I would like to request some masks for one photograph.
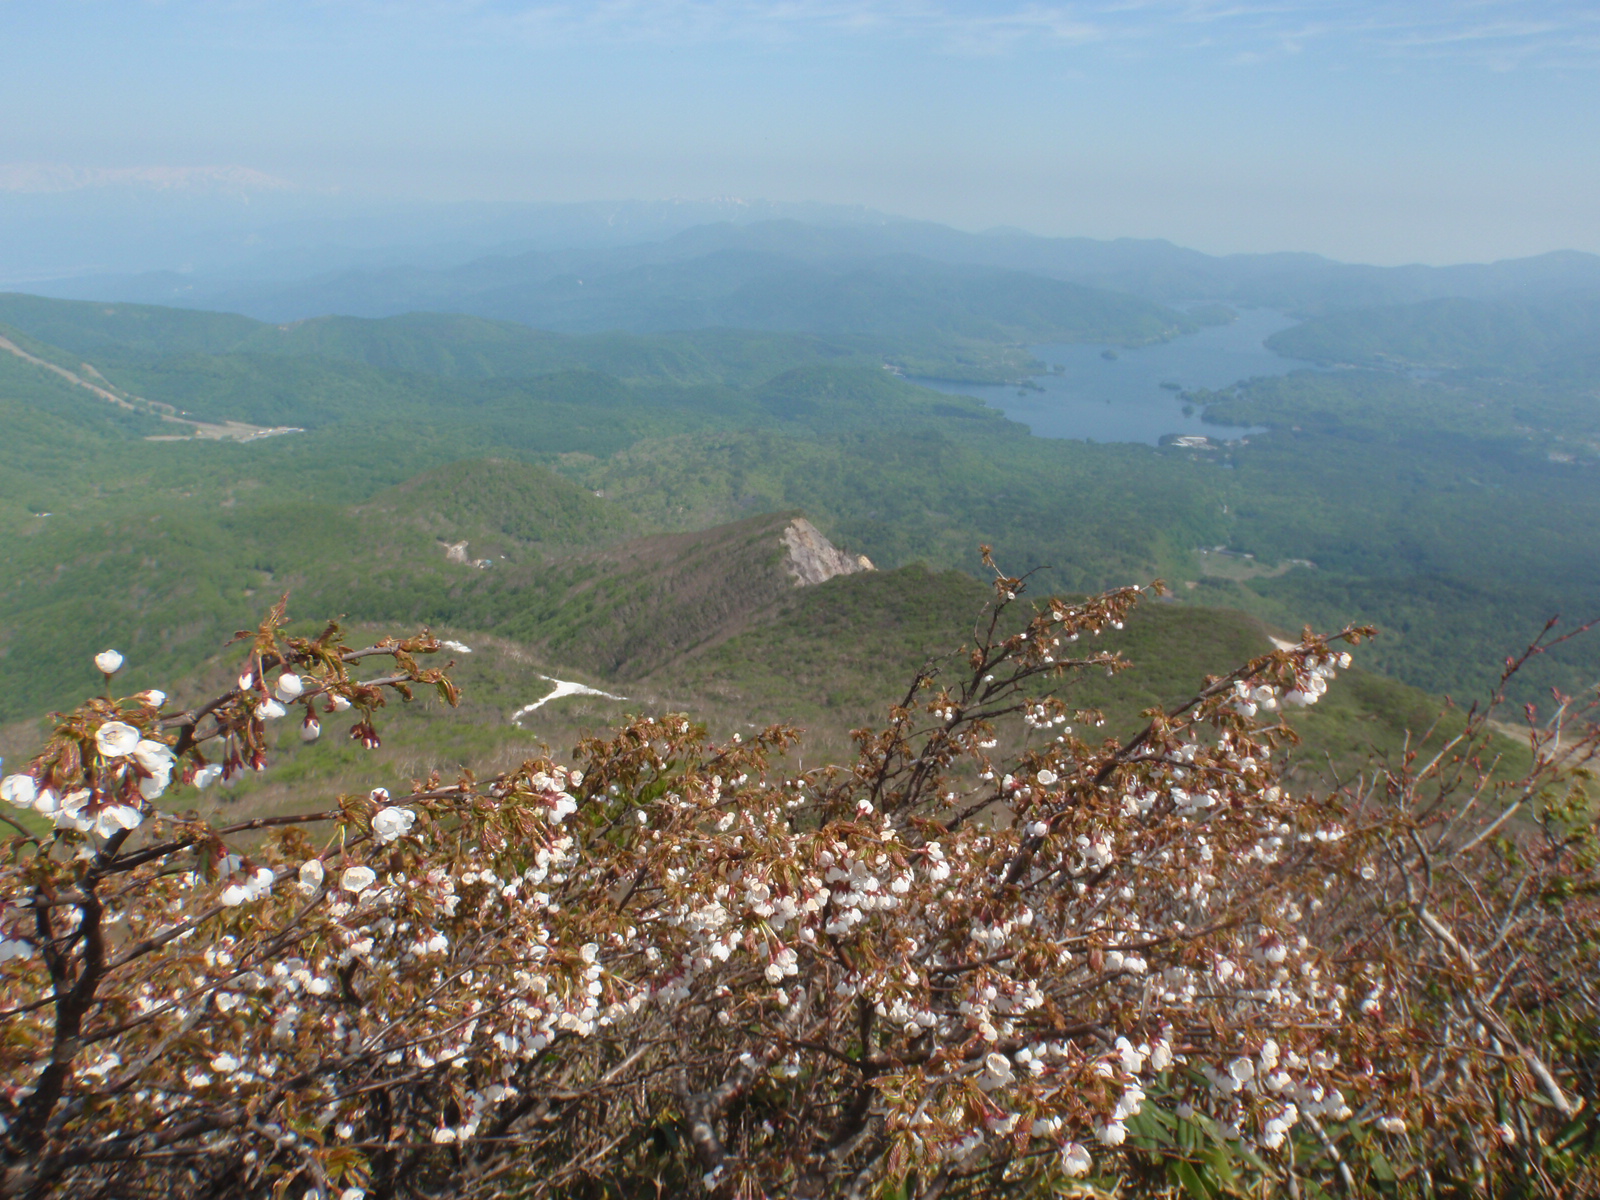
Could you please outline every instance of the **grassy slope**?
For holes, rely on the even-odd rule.
[[[842,748],[848,729],[880,721],[917,669],[930,662],[949,672],[963,669],[955,650],[969,644],[990,592],[985,586],[962,572],[935,572],[916,564],[893,572],[845,577],[792,593],[770,620],[651,674],[643,684],[666,694],[695,697],[704,710],[758,724],[786,718],[811,730],[812,741],[834,752]],[[1124,738],[1142,725],[1141,711],[1153,706],[1171,707],[1193,694],[1207,675],[1224,673],[1273,647],[1262,621],[1239,612],[1146,602],[1123,631],[1098,637],[1085,651],[1118,650],[1135,665],[1111,678],[1095,673],[1078,677],[1067,690],[1070,703],[1104,713],[1107,734]],[[1344,674],[1322,704],[1291,716],[1304,739],[1302,758],[1318,768],[1331,759],[1346,771],[1374,754],[1397,754],[1408,729],[1426,729],[1440,709],[1437,702],[1419,690],[1359,669]]]
[[[566,755],[583,735],[602,732],[630,712],[689,712],[725,736],[771,722],[795,723],[805,731],[798,761],[850,754],[850,729],[880,723],[916,670],[931,660],[959,670],[951,655],[971,639],[989,593],[969,575],[912,568],[840,578],[809,589],[784,588],[775,598],[746,592],[694,651],[665,660],[654,645],[619,673],[655,666],[644,676],[621,680],[574,667],[560,650],[450,625],[439,632],[467,642],[472,653],[448,652],[465,695],[462,707],[452,711],[430,696],[386,710],[380,723],[385,745],[371,753],[344,739],[337,719],[319,743],[303,747],[288,726],[276,729],[278,764],[266,777],[251,777],[203,798],[227,811],[269,812],[333,791],[400,786],[436,770],[449,777],[465,767],[481,774],[508,767],[545,747]],[[1070,702],[1104,711],[1105,729],[1081,728],[1080,736],[1127,735],[1139,726],[1141,709],[1185,700],[1208,674],[1225,671],[1270,648],[1263,625],[1241,613],[1151,603],[1138,610],[1124,631],[1095,640],[1092,649],[1119,649],[1135,666],[1111,678],[1089,673],[1068,688]],[[1297,758],[1317,774],[1331,761],[1343,772],[1358,769],[1373,754],[1395,754],[1408,729],[1424,728],[1438,707],[1424,693],[1356,669],[1343,675],[1322,704],[1293,718],[1305,740]],[[236,654],[225,654],[183,676],[151,680],[186,702],[225,688],[236,669]],[[760,565],[777,524],[767,521],[761,538],[751,536],[762,524],[748,521],[720,538],[724,567]],[[543,674],[598,685],[622,698],[568,696],[512,724],[511,716],[551,688]],[[642,570],[637,582],[653,586],[683,539],[666,539],[666,546],[624,551]],[[16,762],[30,750],[42,729],[26,721],[0,730],[0,753]],[[656,610],[634,615],[634,633],[647,636],[658,624]],[[392,632],[388,626],[362,628],[358,633]]]

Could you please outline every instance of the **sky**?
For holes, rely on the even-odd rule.
[[[0,193],[40,195],[108,187],[166,192],[205,187],[366,203],[427,200],[551,201],[736,197],[852,204],[973,229],[1010,225],[1049,235],[1161,237],[1211,253],[1300,249],[1375,263],[1481,261],[1567,248],[1600,252],[1600,5],[1591,0],[1123,0],[1053,3],[1048,0],[601,0],[0,0]]]

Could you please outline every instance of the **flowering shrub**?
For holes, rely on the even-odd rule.
[[[172,807],[172,796],[265,762],[265,722],[295,717],[305,737],[348,710],[348,737],[372,746],[386,695],[452,684],[417,660],[441,648],[428,634],[353,650],[331,624],[316,640],[285,637],[281,605],[253,637],[235,689],[179,712],[159,693],[91,700],[60,719],[48,744],[0,793],[50,833],[15,824],[0,872],[0,1112],[5,1194],[23,1196],[862,1196],[1019,1195],[1127,1178],[1210,1196],[1243,1180],[1301,1191],[1516,1181],[1531,1188],[1593,1185],[1596,873],[1587,797],[1566,787],[1598,742],[1569,703],[1552,729],[1529,725],[1533,769],[1517,781],[1496,775],[1482,713],[1440,746],[1325,795],[1292,794],[1280,781],[1286,706],[1316,702],[1366,631],[1311,636],[1212,680],[1126,741],[1095,740],[1096,717],[1056,693],[1077,673],[1121,668],[1092,638],[1130,618],[1141,588],[1014,613],[1025,581],[1001,575],[973,647],[915,678],[882,729],[859,731],[856,761],[795,772],[779,757],[797,738],[782,726],[719,746],[685,716],[640,717],[562,763],[539,758],[494,779],[418,780],[406,795],[342,796],[321,810],[213,826]]]

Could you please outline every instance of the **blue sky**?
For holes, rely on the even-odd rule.
[[[1077,3],[939,0],[604,0],[589,4],[475,0],[0,0],[0,190],[140,178],[170,184],[190,168],[243,167],[300,189],[374,198],[556,200],[735,196],[854,203],[973,228],[1011,224],[1046,234],[1163,237],[1212,252],[1303,249],[1372,262],[1483,260],[1567,247],[1600,252],[1600,5],[1591,0],[1333,3],[1298,0],[1129,0]]]

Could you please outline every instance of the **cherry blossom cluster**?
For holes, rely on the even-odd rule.
[[[860,730],[855,761],[797,770],[785,727],[717,743],[684,715],[640,716],[561,763],[544,756],[491,779],[430,777],[295,813],[217,827],[158,807],[168,792],[265,761],[264,725],[298,707],[302,737],[351,709],[350,737],[371,744],[383,691],[449,682],[414,661],[440,645],[426,637],[351,652],[335,633],[295,643],[269,618],[228,696],[173,713],[161,695],[93,700],[66,718],[28,770],[5,778],[4,799],[50,820],[2,870],[0,976],[6,1168],[42,1196],[100,1181],[226,1178],[239,1196],[276,1187],[318,1197],[521,1190],[555,1196],[596,1178],[650,1179],[688,1195],[848,1194],[868,1184],[912,1188],[1114,1175],[1129,1154],[1156,1154],[1158,1120],[1184,1122],[1231,1153],[1348,1171],[1333,1138],[1418,1136],[1417,1044],[1389,1011],[1421,1021],[1441,977],[1407,976],[1403,959],[1358,955],[1407,903],[1411,930],[1442,922],[1408,886],[1392,823],[1334,793],[1297,794],[1278,771],[1293,733],[1280,711],[1313,703],[1350,657],[1312,635],[1213,680],[1121,742],[1101,739],[1099,713],[1068,708],[1072,678],[1125,665],[1110,651],[1075,656],[1074,643],[1129,620],[1139,589],[1010,613],[1025,581],[1002,577],[978,644],[918,678],[882,730]],[[1519,1036],[1488,999],[1469,999],[1485,1064],[1514,1061]],[[1451,1101],[1499,1147],[1512,1145],[1475,1084]],[[382,655],[395,673],[361,682],[350,669]],[[1436,944],[1461,973],[1467,933]]]

